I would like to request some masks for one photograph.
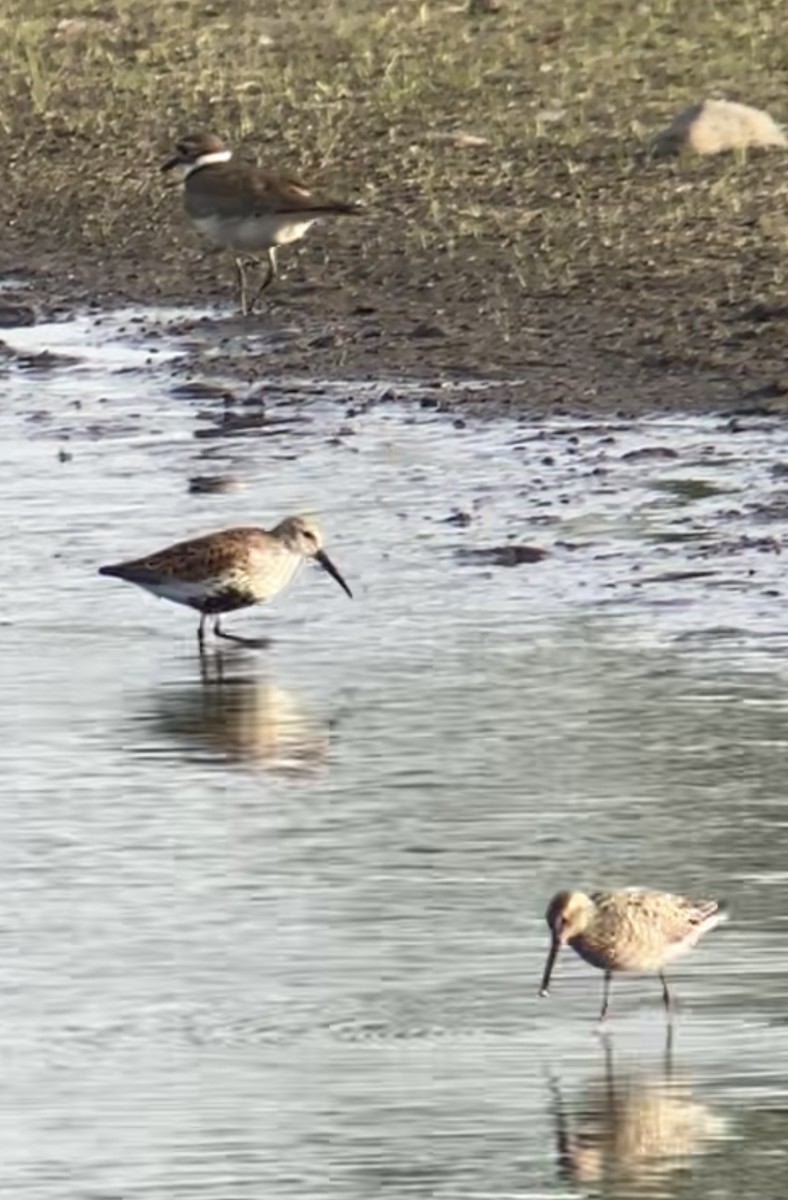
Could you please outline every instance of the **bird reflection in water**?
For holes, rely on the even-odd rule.
[[[244,668],[245,658],[234,653],[229,655],[217,651],[200,655],[200,682],[166,689],[157,696],[156,721],[162,731],[197,752],[219,754],[226,758],[259,766],[277,774],[298,776],[319,774],[325,767],[329,746],[329,727],[307,711],[294,693]]]
[[[604,1075],[590,1084],[569,1105],[564,1101],[557,1080],[550,1080],[559,1174],[564,1179],[581,1188],[605,1185],[611,1195],[657,1195],[668,1176],[709,1151],[728,1132],[725,1118],[692,1095],[690,1081],[673,1073],[672,1030],[668,1028],[662,1067],[655,1073],[615,1072],[610,1038],[602,1037],[605,1061]]]

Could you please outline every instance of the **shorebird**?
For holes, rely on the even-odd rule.
[[[360,213],[357,205],[316,194],[296,179],[268,172],[256,166],[236,164],[231,161],[232,151],[212,132],[186,135],[178,142],[174,153],[163,162],[161,168],[165,172],[177,166],[184,166],[184,201],[186,212],[200,232],[219,245],[233,252],[243,315],[248,314],[277,274],[276,247],[300,240],[315,222],[323,218]],[[267,260],[265,276],[250,305],[244,255],[254,260],[259,251],[266,251]]]
[[[605,972],[605,981],[600,1020],[604,1020],[608,1012],[612,972],[657,973],[662,983],[664,1007],[669,1012],[672,1000],[664,972],[665,966],[694,947],[701,937],[728,917],[724,905],[714,900],[695,901],[682,896],[633,888],[587,894],[562,890],[552,898],[545,915],[552,939],[539,995],[548,996],[550,981],[557,956],[562,946],[568,944],[587,962]]]
[[[301,565],[308,559],[314,559],[352,597],[350,588],[323,549],[322,534],[313,519],[302,516],[290,516],[269,531],[256,527],[236,527],[177,543],[147,557],[101,567],[98,573],[133,583],[160,597],[191,607],[201,614],[198,629],[199,644],[203,647],[207,617],[214,616],[213,631],[215,636],[249,644],[250,640],[225,632],[219,623],[222,614],[270,600],[291,582]]]

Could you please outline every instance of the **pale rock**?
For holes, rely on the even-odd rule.
[[[764,111],[736,102],[719,99],[708,99],[679,113],[669,126],[656,135],[651,144],[651,153],[658,157],[685,152],[708,155],[751,147],[787,147],[788,141],[785,131]]]

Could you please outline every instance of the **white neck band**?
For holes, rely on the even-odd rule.
[[[187,177],[194,171],[204,166],[217,163],[224,163],[230,160],[233,152],[228,149],[207,153],[202,155],[186,168],[185,174]]]

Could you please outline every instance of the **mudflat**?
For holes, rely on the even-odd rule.
[[[7,0],[0,15],[0,109],[5,157],[0,258],[6,324],[19,304],[47,316],[122,304],[231,304],[233,262],[187,226],[179,193],[157,169],[180,133],[211,128],[247,157],[365,206],[362,219],[317,228],[281,256],[283,271],[252,326],[271,331],[271,345],[249,374],[303,371],[322,377],[497,379],[510,384],[491,393],[489,403],[533,411],[780,408],[787,403],[788,267],[787,155],[781,149],[705,158],[649,159],[648,140],[682,108],[711,94],[725,94],[785,116],[788,70],[782,3],[766,0],[755,13],[730,0],[640,5],[600,0],[574,5],[535,0],[496,3],[255,2]],[[251,326],[214,315],[197,326],[215,347]]]

